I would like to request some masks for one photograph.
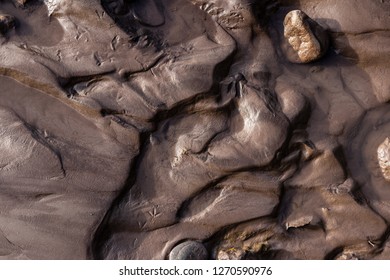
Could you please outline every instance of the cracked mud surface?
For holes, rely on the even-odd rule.
[[[29,0],[23,5],[1,0],[0,14],[9,16],[0,33],[0,259],[168,259],[172,249],[181,244],[204,244],[199,251],[204,258],[204,247],[210,259],[390,259],[390,182],[384,178],[378,158],[378,148],[390,134],[390,1],[292,0],[288,1],[214,0],[101,0]],[[286,14],[295,9],[302,10],[326,30],[330,40],[330,48],[324,57],[308,64],[293,64],[288,61],[284,52],[283,21]],[[184,257],[185,251],[174,251],[174,255]]]

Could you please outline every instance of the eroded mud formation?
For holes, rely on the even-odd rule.
[[[354,0],[343,1],[331,0],[270,1],[238,0],[30,0],[9,1],[1,0],[0,9],[0,258],[7,259],[343,259],[389,259],[390,183],[388,178],[390,123],[390,1]]]

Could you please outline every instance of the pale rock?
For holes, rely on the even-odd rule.
[[[285,50],[287,58],[294,63],[308,63],[316,60],[322,57],[326,52],[328,48],[329,42],[327,34],[325,30],[303,12],[299,10],[293,10],[286,15],[284,21],[284,36],[288,43],[287,49]]]
[[[172,260],[204,260],[208,258],[208,253],[204,245],[198,241],[194,241],[190,240],[192,241],[186,241],[182,243],[179,244],[173,248],[169,255],[169,259]]]
[[[390,139],[388,136],[379,146],[377,150],[377,152],[378,162],[384,178],[388,181],[390,182]]]

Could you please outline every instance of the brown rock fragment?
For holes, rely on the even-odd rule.
[[[286,54],[289,60],[294,63],[308,63],[318,59],[326,53],[329,44],[327,35],[325,30],[303,12],[299,10],[293,10],[287,14],[284,20],[284,36],[288,43]]]

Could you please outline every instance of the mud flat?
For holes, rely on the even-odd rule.
[[[390,134],[390,1],[335,1],[170,0],[122,1],[111,0],[27,1],[3,1],[0,6],[0,202],[0,259],[385,259],[389,259],[390,183],[386,176],[385,144]]]

